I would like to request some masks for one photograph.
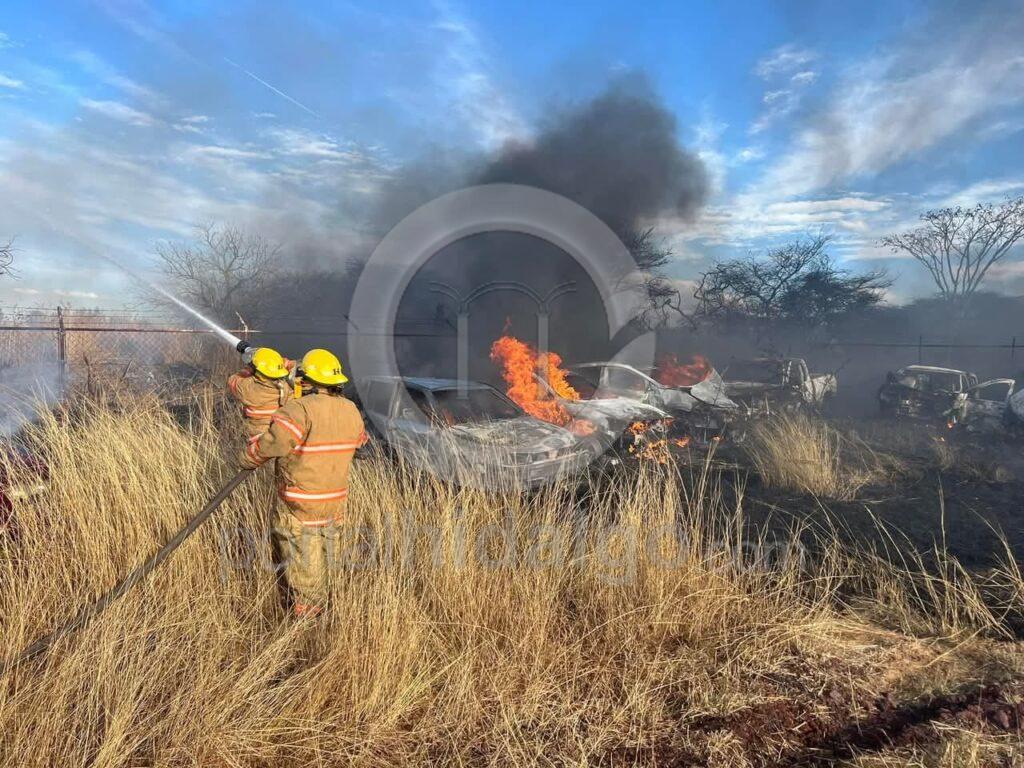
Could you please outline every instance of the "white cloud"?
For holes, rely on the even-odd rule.
[[[120,102],[108,100],[95,100],[86,98],[81,100],[80,104],[87,109],[111,119],[137,126],[143,127],[155,125],[157,121],[153,116]]]
[[[174,123],[172,127],[179,132],[197,134],[204,134],[206,131],[204,126],[211,122],[213,119],[205,115],[192,115],[185,117]]]
[[[703,161],[707,171],[713,193],[721,193],[724,189],[728,163],[726,156],[719,147],[721,136],[728,127],[726,123],[717,120],[706,106],[702,111],[702,118],[695,128],[694,144],[693,148],[699,158]]]
[[[736,155],[736,162],[743,163],[752,162],[760,159],[764,157],[764,150],[759,147],[743,147]]]
[[[767,80],[777,76],[792,73],[798,70],[804,70],[808,64],[815,60],[816,54],[811,50],[800,48],[792,44],[787,44],[776,49],[758,62],[754,69],[754,73],[763,79]]]
[[[0,74],[0,88],[6,88],[14,90],[24,90],[26,85],[21,81],[2,74]]]
[[[989,179],[976,182],[948,196],[940,202],[940,206],[972,206],[977,203],[997,202],[1009,195],[1018,195],[1024,192],[1024,179]]]
[[[344,147],[336,140],[328,135],[295,129],[273,129],[268,133],[277,140],[280,150],[286,154],[310,157],[328,161],[345,162],[361,161],[364,157],[357,151],[351,148]]]
[[[268,154],[259,150],[219,145],[191,145],[184,151],[184,157],[192,159],[204,159],[208,158],[232,160],[241,160],[264,159],[270,158]]]
[[[771,168],[751,192],[768,198],[803,196],[827,186],[878,173],[927,150],[996,114],[1003,108],[1024,103],[1024,55],[1011,56],[1014,20],[995,21],[1002,26],[998,29],[978,29],[964,35],[956,46],[944,46],[936,51],[904,51],[902,56],[874,57],[850,67],[841,78],[826,109],[799,132],[789,151]],[[1017,31],[1024,33],[1024,17],[1015,21]]]
[[[11,39],[6,33],[0,31],[0,49],[8,48],[13,46]]]
[[[474,28],[444,0],[435,0],[434,5],[439,18],[433,27],[442,35],[443,59],[439,74],[439,85],[451,94],[456,111],[478,138],[478,142],[486,149],[493,149],[513,140],[522,140],[530,135],[525,122],[492,78],[490,60]]]
[[[778,121],[794,112],[800,105],[804,90],[817,80],[817,72],[807,67],[817,56],[811,51],[797,48],[793,44],[780,47],[763,59],[755,66],[754,73],[774,87],[764,92],[762,99],[765,109],[750,126],[749,133],[755,135],[765,131]]]
[[[86,50],[81,50],[74,53],[71,57],[79,66],[82,70],[96,79],[121,91],[134,99],[139,100],[150,106],[158,106],[163,104],[163,99],[153,90],[123,75],[94,53]]]

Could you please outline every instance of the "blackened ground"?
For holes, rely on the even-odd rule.
[[[853,501],[819,498],[806,493],[766,487],[748,466],[741,446],[725,447],[720,456],[736,470],[723,472],[723,479],[734,494],[742,491],[747,522],[754,529],[787,530],[796,522],[820,532],[834,530],[851,543],[874,545],[875,549],[892,550],[894,543],[906,553],[911,551],[927,555],[938,545],[958,559],[966,567],[978,570],[997,566],[1006,555],[1005,541],[1017,562],[1024,562],[1024,444],[965,435],[956,436],[928,425],[873,419],[854,422],[834,422],[837,428],[863,442],[869,449],[895,457],[900,465],[888,483],[864,487]]]

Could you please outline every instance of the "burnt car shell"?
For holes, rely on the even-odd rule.
[[[370,422],[395,452],[416,459],[420,465],[444,477],[457,471],[462,478],[472,482],[536,488],[558,478],[578,474],[601,452],[599,442],[591,436],[577,436],[566,428],[534,418],[493,387],[480,382],[461,382],[451,379],[408,377],[371,377],[360,383],[360,391],[368,394],[360,403]],[[411,402],[403,403],[402,392],[407,393]]]
[[[673,419],[675,430],[692,438],[701,443],[707,443],[722,436],[738,407],[725,391],[721,378],[714,370],[701,383],[680,387],[671,387],[662,384],[640,369],[624,363],[612,362],[594,362],[575,365],[569,368],[570,377],[577,377],[598,393],[598,397],[588,402],[598,402],[606,396],[621,398],[660,409]]]
[[[911,365],[889,373],[878,394],[879,406],[883,415],[929,421],[944,421],[955,417],[969,389],[977,385],[978,381],[975,374],[955,369],[921,365]]]
[[[578,399],[574,400],[561,397],[542,377],[535,375],[537,382],[547,393],[549,397],[558,401],[575,420],[588,423],[594,427],[593,436],[599,443],[602,454],[610,450],[615,454],[628,454],[631,446],[635,447],[649,440],[665,438],[672,417],[666,410],[629,398],[613,395]],[[644,426],[639,430],[632,429],[637,424]]]

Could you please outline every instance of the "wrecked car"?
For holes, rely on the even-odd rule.
[[[595,389],[584,383],[583,392],[573,388],[578,398],[573,399],[561,396],[542,376],[535,374],[535,380],[548,399],[556,401],[572,418],[575,423],[593,426],[593,434],[600,443],[602,451],[611,451],[613,461],[628,455],[646,455],[647,449],[668,439],[668,432],[673,419],[668,411],[650,404],[609,392],[600,397],[593,397]],[[572,375],[567,374],[567,382]]]
[[[960,370],[924,365],[910,365],[887,374],[885,382],[878,392],[880,412],[886,416],[931,421],[945,421],[954,415],[961,396],[978,383],[977,375]]]
[[[1015,379],[993,379],[979,383],[977,374],[956,369],[921,365],[911,365],[889,373],[878,394],[880,409],[885,416],[943,424],[949,428],[959,427],[968,432],[990,432],[1017,425],[1020,421],[1013,410]]]
[[[805,360],[798,358],[757,358],[732,362],[725,371],[725,391],[732,399],[745,407],[748,415],[754,417],[770,415],[774,411],[792,411],[807,408],[821,408],[837,391],[837,377],[833,374],[818,374],[810,372]]]
[[[699,444],[707,444],[722,438],[740,408],[726,393],[720,376],[712,369],[703,381],[684,386],[671,386],[660,383],[648,374],[631,365],[614,362],[592,362],[568,367],[567,379],[583,401],[593,405],[609,400],[632,401],[657,408],[673,419],[672,428],[676,435]]]
[[[405,377],[369,377],[359,383],[359,404],[365,414],[368,432],[395,454],[443,477],[458,477],[479,484],[512,484],[525,488],[535,488],[559,478],[578,474],[603,452],[599,436],[586,429],[575,435],[570,429],[534,418],[496,389],[481,382],[462,382],[452,379]]]

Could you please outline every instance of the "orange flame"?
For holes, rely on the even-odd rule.
[[[679,363],[675,354],[664,354],[658,358],[655,373],[655,380],[664,385],[674,387],[691,386],[705,380],[712,373],[712,367],[707,359],[700,355],[694,355],[689,363]]]
[[[502,367],[502,377],[507,386],[506,394],[530,415],[545,421],[564,426],[571,422],[572,418],[562,404],[550,397],[544,388],[536,381],[534,374],[544,375],[551,388],[561,397],[568,400],[579,400],[579,395],[566,379],[566,371],[561,368],[562,360],[558,353],[548,352],[542,356],[530,345],[509,335],[503,335],[491,345],[490,359]],[[588,434],[594,430],[593,424],[578,422],[573,425],[573,431],[579,434]]]

